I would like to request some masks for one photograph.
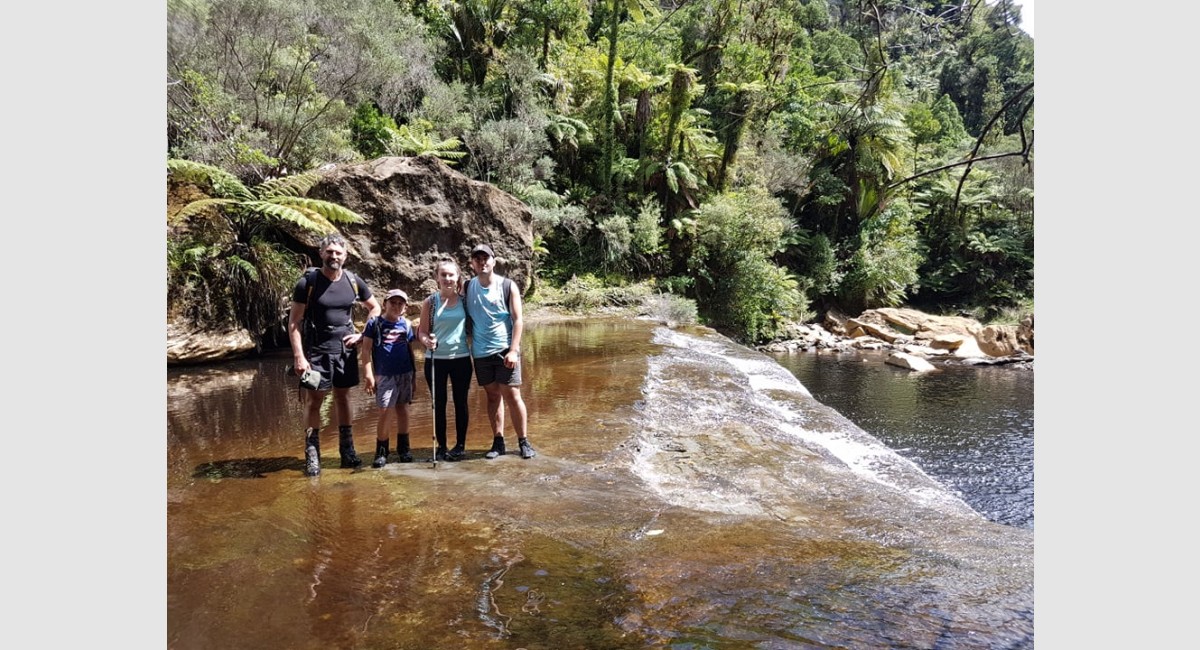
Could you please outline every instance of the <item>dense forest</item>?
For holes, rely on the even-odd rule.
[[[561,287],[569,281],[611,287],[650,283],[655,291],[694,299],[702,320],[749,343],[771,339],[783,325],[835,307],[847,312],[905,304],[935,312],[964,311],[985,320],[1033,310],[1033,44],[1010,1],[770,0],[168,0],[167,173],[201,186],[209,198],[168,219],[168,300],[202,321],[233,318],[254,331],[268,327],[302,262],[276,235],[282,228],[333,229],[357,215],[303,196],[320,166],[392,155],[434,154],[472,178],[490,182],[524,200],[533,209],[538,286]]]

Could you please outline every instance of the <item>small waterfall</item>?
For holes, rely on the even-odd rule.
[[[652,341],[662,346],[662,353],[651,358],[644,387],[634,472],[674,504],[723,513],[761,514],[788,507],[784,494],[800,503],[811,498],[808,489],[827,494],[833,484],[839,491],[892,492],[918,506],[967,517],[978,516],[966,503],[919,468],[827,406],[817,402],[794,376],[771,359],[706,329],[688,332],[657,328]]]

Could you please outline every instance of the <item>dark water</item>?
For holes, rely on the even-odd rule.
[[[993,521],[1032,529],[1034,525],[1034,371],[1003,366],[963,366],[938,363],[936,372],[916,373],[884,364],[879,353],[800,352],[771,355],[793,373],[817,400],[835,409],[961,495],[966,502]]]
[[[304,478],[298,405],[284,356],[168,371],[167,518],[167,643],[170,648],[801,648],[1030,648],[1033,642],[1033,535],[1030,529],[989,521],[943,484],[810,395],[794,376],[771,359],[703,329],[670,330],[637,320],[534,324],[525,335],[525,394],[537,459],[481,458],[490,444],[481,391],[474,389],[468,460],[460,463],[416,463],[355,471],[337,469],[336,429],[327,428],[322,447],[325,470],[319,478]],[[431,426],[428,393],[420,385],[410,425],[418,458],[428,457]],[[368,398],[359,392],[355,436],[359,451],[369,453],[376,418]]]

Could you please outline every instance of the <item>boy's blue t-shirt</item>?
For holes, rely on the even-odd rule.
[[[386,376],[403,374],[415,371],[410,350],[410,343],[414,337],[414,333],[406,318],[401,317],[400,322],[391,322],[381,315],[369,320],[363,333],[364,338],[369,338],[372,346],[372,359],[375,376]]]

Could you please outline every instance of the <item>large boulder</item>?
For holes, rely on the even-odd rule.
[[[476,243],[490,243],[497,256],[497,272],[512,279],[522,291],[527,290],[532,279],[533,247],[532,212],[521,200],[488,183],[473,180],[432,156],[412,157],[385,157],[361,163],[334,166],[322,172],[322,180],[308,193],[309,197],[338,203],[363,216],[366,222],[342,227],[354,250],[347,267],[367,281],[376,294],[395,287],[407,291],[414,305],[435,288],[432,281],[434,263],[446,256],[457,261],[469,276],[469,252]]]
[[[1033,355],[1033,319],[1030,315],[1018,326],[983,325],[974,319],[960,316],[937,316],[906,308],[880,308],[865,311],[855,318],[846,320],[846,330],[861,332],[890,343],[903,341],[909,338],[916,343],[938,349],[952,350],[955,356],[964,358],[984,356],[1010,356],[1019,352]]]
[[[191,327],[185,319],[172,320],[168,317],[166,334],[167,360],[168,365],[211,362],[243,356],[257,350],[259,344],[250,333],[240,328],[232,328],[221,331],[203,331]]]

